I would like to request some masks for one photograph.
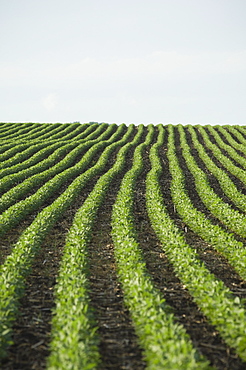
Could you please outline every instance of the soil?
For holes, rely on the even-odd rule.
[[[100,340],[99,348],[102,361],[99,370],[114,369],[127,369],[140,370],[146,368],[143,352],[139,345],[129,313],[124,304],[124,293],[117,277],[117,267],[114,257],[114,247],[111,237],[111,218],[112,208],[123,176],[131,167],[133,154],[133,150],[129,153],[124,171],[115,178],[99,211],[92,233],[92,238],[88,248],[90,269],[89,276],[91,304],[97,321]],[[46,362],[49,352],[52,312],[54,305],[54,289],[65,242],[67,232],[71,226],[75,214],[95,185],[98,176],[84,190],[69,209],[64,213],[47,237],[33,263],[32,273],[27,277],[25,295],[20,299],[19,314],[13,328],[13,345],[9,347],[7,357],[2,361],[0,368],[4,370],[37,370],[46,368]],[[177,321],[185,327],[196,349],[207,358],[212,366],[219,370],[242,370],[246,368],[246,364],[242,362],[231,348],[227,346],[215,328],[209,323],[177,276],[151,226],[147,213],[145,202],[145,183],[146,175],[150,168],[148,147],[144,154],[145,168],[138,180],[134,196],[134,217],[139,241],[148,271],[156,287],[171,308]],[[170,215],[183,234],[187,241],[197,252],[208,268],[231,289],[233,293],[243,298],[246,298],[246,282],[242,280],[230,265],[227,260],[189,229],[183,222],[175,211],[170,194],[170,176],[166,154],[167,138],[166,133],[165,142],[159,153],[163,164],[163,175],[161,179],[161,187],[165,204]],[[176,129],[176,146],[179,159],[187,180],[187,189],[195,206],[201,211],[206,212],[214,223],[220,223],[208,213],[195,190],[192,177],[183,161],[178,139],[178,133]],[[30,223],[34,216],[29,216],[25,222],[0,240],[1,248],[6,256],[22,231]],[[211,185],[217,193],[222,194],[218,182],[211,178]],[[116,157],[117,151],[112,156],[105,171],[111,167]],[[66,183],[57,195],[66,189]],[[157,139],[157,127],[153,141]],[[202,162],[196,161],[202,168]],[[244,187],[238,181],[237,186]],[[47,205],[51,203],[53,199],[49,199]]]

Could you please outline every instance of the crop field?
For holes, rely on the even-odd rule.
[[[53,370],[117,369],[156,369],[179,370],[194,369],[243,370],[246,366],[246,126],[152,125],[80,124],[0,123],[0,364],[2,370],[42,369]]]

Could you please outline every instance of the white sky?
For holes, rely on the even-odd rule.
[[[30,0],[0,0],[0,122],[69,122],[78,121],[82,123],[90,121],[123,123],[164,123],[237,124],[246,125],[246,0]]]

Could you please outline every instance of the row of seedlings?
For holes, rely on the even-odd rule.
[[[232,174],[236,177],[245,185],[246,185],[246,177],[245,170],[242,168],[234,164],[234,163],[230,158],[223,154],[219,147],[211,142],[208,135],[205,130],[201,127],[199,127],[199,131],[204,141],[205,146],[209,149],[210,149],[213,154],[218,161]],[[241,158],[243,161],[240,165],[245,168],[246,168],[246,164],[244,159],[242,158]]]
[[[14,175],[3,178],[0,182],[0,189],[6,190],[13,185],[14,187],[5,193],[0,199],[0,212],[2,212],[17,202],[17,200],[28,194],[33,187],[39,186],[41,191],[42,192],[48,188],[50,192],[52,190],[51,184],[59,187],[62,182],[62,176],[65,176],[68,171],[72,172],[81,171],[80,162],[75,165],[73,165],[75,159],[86,151],[87,159],[91,158],[92,160],[94,154],[95,154],[109,143],[115,141],[122,133],[124,126],[119,126],[118,130],[112,135],[111,139],[107,140],[96,140],[83,142],[72,150],[60,161],[52,167],[42,171],[43,163],[46,167],[46,159],[44,163],[40,162],[37,166],[24,170]],[[110,128],[104,132],[106,133],[112,129]],[[44,184],[42,189],[40,186],[43,182]],[[103,133],[100,138],[103,139],[104,135]],[[87,160],[86,165],[90,164]],[[20,206],[16,205],[17,209]],[[19,184],[15,186],[16,182]],[[73,143],[71,143],[71,144],[73,148]],[[54,175],[55,177],[51,179]],[[20,183],[17,182],[23,181]],[[84,161],[83,157],[82,161]]]
[[[47,138],[48,139],[54,135],[55,134],[60,132],[66,128],[66,127],[67,126],[63,127],[63,124],[58,124],[58,128],[54,123],[54,128],[53,125],[50,127],[49,127],[39,128],[33,132],[33,131],[27,134],[23,135],[20,139],[21,141],[32,140],[39,140]],[[85,129],[85,125],[79,125],[84,129]],[[73,126],[73,130],[75,130],[77,126]],[[65,135],[68,136],[69,134]]]
[[[95,131],[97,136],[103,133],[108,127],[108,125],[107,124],[103,124],[105,125],[97,126],[95,124],[94,130],[91,132],[89,131],[89,127],[88,126],[88,131],[91,133],[90,134],[87,135],[86,139],[89,140],[92,138],[95,138]],[[60,133],[59,133],[51,137],[49,140],[64,140],[64,137],[66,141],[66,136],[65,137],[64,132]],[[70,130],[65,131],[67,135],[67,131],[70,133],[72,130],[70,128]],[[81,137],[84,137],[83,133],[82,134],[83,136]],[[116,126],[114,125],[113,125],[111,126]]]
[[[14,141],[18,140],[18,141],[23,143],[31,140],[35,142],[40,142],[40,140],[62,140],[71,139],[69,138],[73,136],[73,133],[76,128],[77,124],[74,126],[71,124],[59,124],[57,128],[54,124],[54,128],[51,129],[51,133],[48,127],[44,130],[40,130],[38,133],[34,133],[30,132],[22,135],[18,135],[12,134],[12,135],[2,139],[3,142],[8,141]],[[79,125],[82,127],[86,127],[87,132],[84,136],[90,133],[96,129],[96,124],[91,131],[86,123],[85,125]],[[103,131],[100,128],[99,132]]]
[[[22,162],[20,165],[15,165],[15,170],[11,169],[10,173],[6,174],[0,170],[0,194],[6,191],[15,185],[35,174],[40,173],[56,165],[56,163],[60,161],[77,146],[78,147],[77,143],[72,142],[72,143],[63,144],[59,145],[55,144],[50,147],[42,149],[36,154],[39,158],[36,164],[33,160],[33,156],[24,166]],[[49,151],[53,148],[53,152]]]
[[[23,138],[28,137],[28,140],[34,140],[32,139],[40,136],[42,136],[41,135],[49,133],[49,135],[53,134],[54,130],[57,128],[58,124],[47,124],[49,125],[43,124],[38,124],[35,128],[29,131],[29,132],[22,135],[20,136],[19,134],[18,136],[18,140],[23,140]],[[9,134],[6,138],[7,140],[11,140],[11,137]],[[13,132],[12,139],[15,139],[15,135],[16,137],[17,135],[14,133]],[[61,126],[60,124],[59,126]]]
[[[232,234],[228,233],[218,225],[214,225],[204,214],[194,207],[185,189],[185,181],[175,151],[174,136],[173,129],[169,126],[168,149],[167,153],[169,162],[169,168],[172,176],[171,189],[171,193],[175,208],[185,223],[191,230],[197,234],[228,259],[230,263],[242,278],[246,279],[245,265],[246,263],[246,251],[242,242],[236,240]]]
[[[71,131],[71,125],[69,124],[62,124],[60,127],[60,128],[56,135],[52,134],[51,136],[49,135],[51,139],[56,138],[61,138],[66,134]],[[14,141],[17,138],[24,141],[29,140],[29,133],[28,133],[24,135],[20,135],[17,137],[13,137]],[[8,139],[10,140],[11,138],[9,137]],[[47,136],[46,132],[45,135]],[[31,132],[30,134],[32,134]]]
[[[35,153],[30,155],[28,158],[20,162],[17,158],[17,163],[8,165],[4,168],[0,169],[0,177],[1,179],[5,176],[16,173],[23,170],[24,169],[29,168],[35,165],[37,165],[48,156],[57,149],[58,149],[64,146],[64,144],[57,142],[58,143],[48,144],[47,142],[47,145],[43,147]]]
[[[0,193],[3,189],[7,190],[9,188],[9,184],[13,184],[16,177],[18,182],[23,179],[28,178],[32,175],[39,172],[41,177],[42,176],[41,172],[45,170],[46,166],[48,167],[54,163],[54,153],[52,157],[44,159],[43,161],[39,161],[36,166],[33,165],[36,157],[32,157],[21,163],[1,171],[0,172],[0,178],[6,176],[4,179],[0,180]],[[77,156],[81,150],[87,150],[94,144],[100,141],[104,140],[111,134],[114,129],[114,127],[109,126],[98,138],[93,141],[84,139],[79,142],[64,142],[63,144],[58,141],[54,145],[54,147],[62,147],[57,154],[57,158],[60,158],[62,152],[64,151],[64,153],[69,152],[69,148],[73,149],[76,145],[77,146],[72,153],[69,154],[69,156]],[[40,150],[36,155],[39,157],[41,154],[41,159],[46,157],[45,149],[50,147],[47,142],[47,145],[42,152]],[[49,176],[56,173],[56,169],[54,168],[49,170],[48,170]],[[8,175],[13,174],[13,177]],[[62,171],[62,165],[60,169]],[[50,164],[50,160],[52,161]]]
[[[29,160],[30,156],[37,153],[39,150],[47,148],[48,144],[44,142],[38,144],[37,143],[33,144],[30,145],[30,142],[27,148],[20,152],[17,152],[13,157],[12,155],[9,159],[3,160],[1,160],[0,166],[0,170],[8,168],[12,166],[18,165],[22,162],[26,160]],[[22,147],[21,145],[20,148]]]
[[[229,132],[238,140],[238,142],[244,145],[246,144],[246,140],[242,133],[239,130],[239,126],[235,126],[227,125],[226,127]],[[245,135],[245,132],[244,133]]]
[[[3,153],[11,149],[12,151],[15,147],[15,153],[18,152],[18,146],[21,144],[17,144],[14,142],[4,142],[6,143],[1,143],[0,150],[0,155],[1,157]],[[5,154],[4,159],[10,158],[9,157],[12,155],[6,155]],[[24,147],[27,148],[27,145]]]
[[[37,151],[41,149],[46,147],[46,143],[41,143],[37,144],[37,143],[33,144],[32,143],[30,147],[30,143],[22,144],[15,144],[10,147],[11,148],[6,148],[7,150],[2,153],[1,152],[0,159],[1,163],[0,165],[0,169],[6,168],[9,166],[17,164],[21,161],[22,161],[28,158],[30,154],[34,154]]]
[[[222,149],[226,151],[229,155],[235,162],[240,164],[243,168],[246,168],[246,161],[244,157],[235,150],[232,146],[225,143],[222,139],[218,133],[212,126],[209,126],[207,127],[209,132],[216,142],[216,146],[217,145]],[[243,144],[240,151],[243,153],[244,153],[244,147]]]
[[[23,127],[24,127],[25,123],[1,123],[0,126],[0,140],[3,133],[4,136],[6,132],[7,133],[11,133],[10,134],[17,131],[19,129]]]
[[[222,138],[224,135],[224,137],[230,146],[231,146],[237,150],[242,152],[243,154],[244,152],[244,145],[235,140],[230,133],[226,129],[226,127],[219,126],[218,125],[217,130],[221,135],[222,133]]]
[[[180,124],[178,127],[180,135],[180,143],[182,150],[182,154],[185,160],[187,166],[189,170],[193,176],[196,189],[199,196],[204,204],[210,212],[232,231],[243,237],[246,237],[246,219],[244,214],[238,211],[233,209],[229,204],[225,202],[216,194],[214,190],[210,187],[208,178],[206,174],[197,164],[195,160],[190,151],[190,147],[187,143],[183,127]]]
[[[45,135],[43,139],[47,140],[70,140],[76,130],[78,124],[68,124],[68,126],[64,131],[61,126],[60,129],[57,133],[56,133],[51,136],[47,136],[47,134]],[[84,135],[89,135],[91,132],[91,130],[86,131]],[[81,128],[79,127],[82,126],[84,127],[84,125],[81,125],[77,128]],[[40,140],[39,136],[36,140]],[[86,124],[86,129],[88,129],[88,127]]]
[[[13,155],[21,151],[30,147],[30,140],[32,140],[33,144],[39,144],[41,140],[48,140],[52,145],[52,141],[56,142],[58,139],[61,145],[61,140],[64,140],[64,137],[61,138],[61,133],[59,133],[61,131],[61,127],[59,127],[51,132],[54,133],[54,131],[58,131],[58,136],[52,135],[51,136],[49,132],[35,138],[30,137],[25,139],[27,140],[22,140],[21,145],[20,142],[16,145],[16,140],[19,141],[18,137],[14,136],[12,142],[9,138],[5,141],[2,141],[1,150],[0,148],[1,157],[0,156],[1,161],[13,157]],[[96,125],[91,125],[87,127],[85,131],[76,136],[76,141],[84,139],[89,140],[96,139],[97,135],[102,133],[103,131],[107,129],[107,125],[100,126]],[[67,135],[67,138],[70,139],[70,136]],[[7,153],[6,150],[10,150]]]
[[[177,275],[186,287],[201,310],[210,321],[218,330],[225,341],[229,346],[233,347],[242,360],[246,361],[246,326],[245,322],[246,314],[244,307],[241,305],[239,297],[234,297],[226,286],[212,274],[200,260],[196,251],[187,244],[180,230],[173,222],[168,213],[164,204],[163,197],[160,188],[159,180],[162,175],[162,168],[157,149],[153,148],[150,156],[152,168],[148,175],[146,184],[147,204],[148,213],[153,227],[162,244],[163,249],[170,260]],[[190,219],[197,224],[197,228],[203,229],[204,225],[194,211],[188,199],[184,188],[182,171],[180,169],[175,151],[173,132],[171,131],[169,137],[168,152],[169,166],[172,177],[171,191],[174,203],[183,219],[184,208],[186,212],[185,222]]]
[[[77,135],[76,140],[88,139],[88,136],[90,141],[91,138],[92,139],[96,138],[98,134],[96,131],[97,127],[95,126],[91,127],[87,125],[85,125],[86,127],[84,131],[82,133],[78,134]],[[73,133],[66,135],[60,139],[58,137],[57,139],[53,138],[51,139],[54,140],[66,140],[70,139],[70,138]],[[50,139],[46,134],[46,137],[42,138],[43,139],[47,139],[51,140]],[[89,135],[90,135],[92,136],[89,137]]]
[[[35,123],[26,123],[28,124],[24,124],[20,127],[13,125],[13,128],[11,128],[4,133],[2,134],[0,138],[3,139],[6,137],[9,139],[13,136],[20,136],[26,133],[35,128],[36,128],[37,124]]]
[[[96,325],[89,302],[88,269],[87,247],[91,237],[92,228],[95,222],[98,210],[105,197],[112,181],[124,168],[126,155],[130,148],[137,145],[140,140],[143,133],[143,125],[140,125],[137,134],[132,142],[126,142],[119,151],[115,162],[108,172],[100,177],[94,188],[85,201],[82,207],[77,211],[72,225],[67,236],[63,255],[56,287],[56,306],[52,323],[52,330],[51,353],[48,362],[48,370],[59,369],[86,369],[95,368],[100,362],[100,358],[98,348],[99,339],[96,333]]]
[[[31,140],[43,140],[48,139],[61,131],[66,129],[67,125],[68,124],[52,124],[51,130],[48,126],[44,129],[46,130],[42,130],[36,134],[30,134],[26,140],[25,137],[24,137],[22,141]],[[11,140],[15,140],[14,136]],[[10,140],[10,138],[5,139],[8,140]]]
[[[93,159],[93,157],[108,145],[116,145],[115,141],[118,135],[118,133],[122,131],[122,127],[119,127],[115,134],[108,140],[96,142],[94,146],[91,147],[77,164],[73,166],[69,166],[74,157],[70,156],[60,163],[58,165],[58,170],[63,168],[65,162],[66,169],[61,172],[60,171],[51,179],[38,189],[35,193],[20,201],[14,204],[4,211],[0,216],[0,235],[4,234],[20,222],[29,214],[39,209],[39,207],[61,187],[64,183],[70,179],[80,175],[89,165]],[[23,182],[18,188],[19,192],[11,191],[7,193],[3,196],[2,209],[4,209],[9,202],[13,202],[16,198],[22,196],[28,191],[30,191],[30,185],[35,186],[40,180],[41,174],[37,174]],[[129,133],[134,127],[129,127]],[[84,145],[88,147],[89,142]],[[52,169],[51,169],[48,173],[49,176]],[[47,172],[43,175],[47,177]],[[12,197],[9,199],[10,192]]]
[[[3,135],[1,138],[1,141],[11,141],[15,140],[15,138],[19,140],[17,141],[24,141],[26,137],[29,137],[29,135],[33,135],[37,134],[36,132],[41,130],[47,132],[47,129],[49,132],[49,128],[46,126],[45,128],[36,124],[31,128],[28,124],[25,124],[24,128],[22,130],[18,131],[14,131],[10,134]]]
[[[239,132],[244,136],[242,137],[245,137],[246,133],[244,126],[237,125],[236,127]]]
[[[202,160],[207,168],[216,178],[220,184],[221,188],[228,198],[232,200],[236,206],[242,210],[242,211],[246,212],[246,196],[240,191],[238,189],[234,183],[227,174],[226,171],[217,166],[207,153],[204,146],[200,144],[197,135],[196,130],[189,124],[188,129],[192,139],[192,143],[194,147],[197,151],[201,160]]]
[[[139,246],[134,223],[133,211],[134,193],[136,186],[137,179],[143,168],[142,152],[147,146],[151,144],[153,136],[153,131],[150,132],[145,142],[137,147],[134,154],[134,159],[132,168],[124,177],[113,208],[112,221],[112,234],[115,247],[115,254],[119,278],[124,292],[124,299],[127,306],[129,308],[133,323],[145,356],[147,368],[152,369],[205,369],[209,368],[207,362],[195,351],[187,334],[183,327],[174,321],[170,308],[155,287],[147,270],[142,253]],[[163,133],[163,129],[161,127],[158,142],[162,141]]]
[[[86,129],[90,128],[88,124],[74,124],[74,127],[72,131],[71,129],[71,132],[66,134],[62,139],[63,140],[77,140],[76,136],[86,137],[90,131],[88,130],[86,133]]]
[[[76,197],[89,182],[96,176],[102,172],[106,165],[109,157],[114,152],[116,148],[127,143],[133,129],[131,125],[124,136],[120,141],[113,143],[106,148],[96,164],[85,172],[79,175],[55,201],[50,205],[44,208],[35,218],[31,224],[21,235],[18,241],[14,247],[11,254],[7,256],[5,261],[0,268],[0,358],[6,356],[6,349],[11,343],[12,326],[18,312],[18,308],[19,300],[24,291],[25,285],[25,279],[30,272],[33,260],[46,236],[53,226],[61,217],[66,210],[74,201]]]

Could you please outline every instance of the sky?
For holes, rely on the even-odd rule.
[[[246,0],[62,0],[0,0],[0,122],[94,122],[148,124],[168,123],[197,124],[233,124],[246,125]]]

